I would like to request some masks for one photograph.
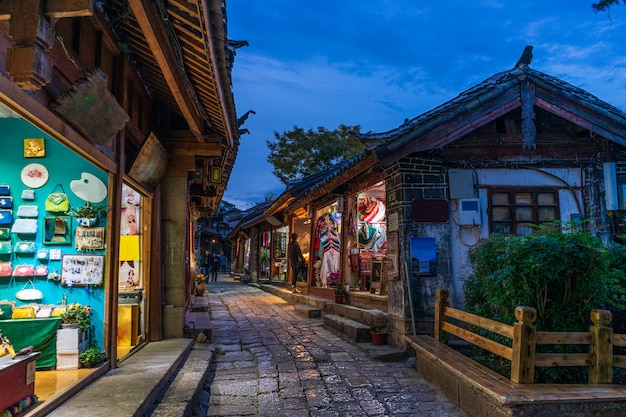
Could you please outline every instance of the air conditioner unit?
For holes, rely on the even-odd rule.
[[[459,224],[462,226],[476,226],[481,224],[481,220],[480,201],[478,198],[474,198],[470,199],[463,199],[459,200]]]

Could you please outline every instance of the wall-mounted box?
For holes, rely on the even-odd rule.
[[[465,199],[459,200],[459,224],[462,226],[477,226],[481,224],[480,200],[477,198],[473,198],[471,199]]]
[[[475,198],[476,196],[475,176],[474,171],[470,170],[454,169],[448,169],[448,171],[450,199],[456,199]]]

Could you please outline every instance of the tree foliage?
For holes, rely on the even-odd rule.
[[[598,12],[607,11],[612,7],[610,6],[619,5],[620,3],[625,4],[626,4],[626,0],[601,0],[596,3],[593,3],[592,6],[593,11],[597,13]]]
[[[563,233],[560,228],[543,228],[532,234],[517,236],[494,235],[490,240],[470,251],[470,260],[475,272],[466,279],[464,286],[466,309],[478,315],[511,325],[515,322],[514,311],[517,306],[530,306],[537,310],[536,326],[539,331],[564,332],[589,331],[591,309],[609,309],[623,324],[624,300],[626,255],[623,247],[605,248],[599,239],[584,231]],[[583,383],[586,379],[587,368],[563,368],[548,367],[536,369],[535,382],[564,383]],[[483,352],[478,352],[473,358],[507,375],[510,364]],[[580,352],[583,347],[576,345],[551,346],[552,352]],[[485,335],[502,343],[507,344],[500,336],[481,332]],[[539,352],[545,346],[537,346]],[[618,324],[615,329],[624,327]]]
[[[530,306],[537,310],[537,329],[548,331],[584,331],[590,324],[590,311],[596,308],[623,309],[624,270],[614,264],[612,252],[604,247],[599,239],[584,231],[564,233],[558,228],[545,228],[531,234],[518,236],[494,236],[488,241],[470,252],[470,259],[475,273],[466,279],[464,290],[468,311],[509,324],[515,323],[514,311],[517,306]]]
[[[292,130],[281,133],[274,131],[274,139],[266,141],[270,152],[268,160],[274,167],[273,172],[276,177],[284,183],[301,179],[306,176],[319,172],[343,160],[362,152],[364,147],[358,140],[349,134],[350,131],[360,131],[360,126],[351,127],[342,124],[336,130],[328,130],[322,127],[306,130],[295,125]]]

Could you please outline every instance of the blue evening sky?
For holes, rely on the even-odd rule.
[[[227,24],[229,40],[248,40],[250,46],[238,49],[233,68],[233,91],[238,115],[254,110],[243,126],[251,132],[242,136],[240,148],[224,199],[242,209],[264,200],[266,193],[282,194],[284,187],[272,173],[266,141],[274,137],[273,132],[286,132],[297,126],[306,129],[320,126],[332,130],[341,124],[361,126],[362,131],[383,132],[397,127],[407,118],[413,118],[445,102],[496,73],[512,68],[526,45],[534,45],[531,67],[574,85],[621,109],[626,111],[626,6],[615,7],[608,13],[593,14],[590,0],[514,1],[494,0],[459,1],[453,0],[426,1],[416,0],[347,0],[325,1],[283,0],[227,0]]]

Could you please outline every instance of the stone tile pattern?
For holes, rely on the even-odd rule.
[[[291,417],[366,416],[470,417],[467,413],[454,405],[441,391],[434,387],[416,371],[414,359],[398,362],[380,362],[372,360],[364,349],[325,328],[321,320],[304,317],[296,312],[293,305],[260,289],[238,283],[221,282],[210,287],[209,306],[215,355],[210,374],[201,397],[197,415],[216,416],[287,416]]]

